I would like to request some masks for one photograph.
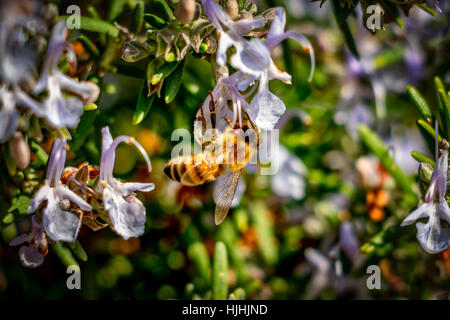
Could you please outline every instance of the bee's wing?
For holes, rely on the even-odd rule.
[[[242,170],[236,171],[228,171],[224,174],[219,182],[216,186],[214,190],[214,198],[216,202],[215,217],[215,224],[218,225],[224,220],[228,212],[233,200]]]

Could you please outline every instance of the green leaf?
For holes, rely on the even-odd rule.
[[[12,157],[11,156],[9,148],[4,148],[3,150],[4,158],[8,172],[10,176],[15,176],[17,172],[17,167],[16,163]]]
[[[78,263],[73,256],[71,250],[64,245],[64,243],[60,242],[55,242],[51,247],[52,250],[66,267],[73,265],[79,266]]]
[[[142,83],[139,94],[136,108],[133,117],[133,124],[136,125],[143,121],[149,110],[154,101],[155,95],[154,93],[149,96],[148,95],[149,90],[147,84],[147,77],[145,77]]]
[[[86,10],[91,17],[97,19],[101,19],[101,18],[98,12],[95,7],[91,4],[89,4],[88,6],[87,4],[87,8]]]
[[[152,3],[152,8],[151,12],[155,12],[158,16],[162,18],[166,21],[170,21],[174,19],[174,15],[172,10],[165,0],[153,0]]]
[[[242,250],[238,243],[239,236],[238,231],[235,226],[230,219],[227,219],[221,223],[218,230],[216,239],[221,241],[225,243],[227,247],[230,259],[234,269],[236,272],[239,283],[245,283],[250,277],[245,260],[245,255]],[[234,212],[234,217],[236,214],[239,210]]]
[[[175,62],[166,62],[152,75],[151,82],[152,85],[155,85],[166,78],[167,77],[176,69],[179,63],[178,61],[173,61]]]
[[[2,220],[3,223],[5,224],[9,224],[13,222],[14,220],[15,219],[13,214],[11,213],[7,213],[3,219]]]
[[[94,59],[98,59],[100,56],[100,52],[96,45],[86,36],[82,34],[79,37],[79,39],[85,50],[89,52],[92,56]]]
[[[391,243],[395,240],[399,239],[401,236],[409,231],[409,228],[397,225],[395,226],[389,227],[372,237],[368,242],[361,246],[360,251],[365,254],[371,254],[373,253],[381,255],[386,255],[386,251],[385,248],[390,249],[392,248]]]
[[[233,293],[230,294],[229,299],[230,300],[245,300],[246,296],[246,293],[244,289],[242,288],[238,288],[234,290]]]
[[[30,145],[31,150],[33,151],[37,158],[38,159],[34,161],[33,164],[34,167],[38,167],[45,166],[47,163],[49,155],[45,152],[39,144],[33,140],[31,140]]]
[[[12,206],[8,209],[8,213],[12,213],[16,212],[20,214],[27,214],[28,206],[32,199],[24,195],[20,195],[19,197],[14,199],[13,202]]]
[[[78,126],[71,142],[70,143],[70,147],[73,152],[75,152],[81,148],[85,142],[87,138],[91,135],[95,128],[94,124],[96,117],[99,113],[98,109],[90,111],[86,111],[82,116]]]
[[[72,243],[68,243],[68,245],[72,252],[79,258],[83,261],[86,262],[88,258],[87,254],[79,241],[77,240],[76,242]]]
[[[210,280],[211,268],[210,259],[207,250],[205,246],[202,242],[196,242],[188,246],[188,255],[190,259],[194,262],[197,271],[202,278],[206,284],[210,284]]]
[[[228,293],[228,260],[226,247],[223,242],[217,242],[215,246],[214,254],[213,271],[213,281],[212,285],[213,293],[213,300],[226,300]]]
[[[85,30],[109,35],[110,36],[115,38],[119,36],[119,29],[117,28],[113,25],[105,21],[93,18],[81,16],[80,19],[80,25],[82,30]],[[61,18],[67,20],[69,16],[61,16]]]
[[[440,78],[438,77],[434,77],[434,83],[436,91],[437,98],[440,115],[442,124],[443,125],[445,138],[448,139],[450,138],[450,110],[449,106],[447,102],[448,100],[445,94],[445,88]]]
[[[360,135],[365,146],[369,149],[375,154],[384,168],[388,171],[395,181],[400,188],[406,193],[412,196],[416,197],[415,193],[412,188],[413,183],[404,173],[398,166],[393,159],[389,153],[387,148],[379,137],[365,125],[359,125],[358,128],[359,135]]]
[[[113,21],[117,19],[121,14],[127,1],[128,0],[110,0],[110,4],[108,12],[108,21],[112,22]]]
[[[420,127],[425,130],[425,132],[429,134],[433,140],[435,139],[435,135],[436,135],[434,128],[432,128],[430,124],[427,122],[423,120],[418,120],[417,122]],[[442,137],[438,134],[438,140],[439,144],[442,140]]]
[[[349,14],[353,9],[353,8],[348,9],[344,7],[340,7],[338,1],[332,1],[333,9],[334,17],[335,15],[336,22],[343,35],[348,48],[354,56],[358,59],[360,58],[354,39],[352,35],[349,27],[346,21],[346,19]]]
[[[140,33],[138,32],[142,29],[143,21],[144,23],[144,18],[145,6],[144,1],[138,1],[134,9],[133,22],[133,29],[135,33]]]
[[[262,257],[266,264],[271,265],[275,265],[278,260],[278,254],[277,247],[275,241],[275,232],[273,224],[270,219],[270,214],[266,206],[262,201],[256,201],[249,204],[249,211],[251,215],[256,231],[257,239],[259,247],[261,251]]]
[[[147,13],[145,15],[144,13],[144,18],[145,22],[149,24],[152,27],[156,29],[160,29],[164,28],[167,24],[167,22],[163,19],[153,14]]]
[[[423,97],[418,91],[417,89],[412,86],[407,86],[407,92],[410,98],[418,111],[423,119],[427,121],[432,120],[433,116],[429,107],[426,101]]]
[[[435,161],[429,158],[429,157],[418,151],[412,151],[411,154],[412,157],[419,162],[429,163],[430,164],[434,166],[435,165]]]
[[[399,47],[395,47],[384,51],[377,55],[373,61],[376,69],[384,68],[391,65],[398,63],[398,62],[403,60],[404,56],[404,50],[405,49],[400,46]]]
[[[167,104],[173,101],[177,94],[182,82],[183,73],[184,65],[184,59],[177,67],[167,78],[165,82],[165,101]]]

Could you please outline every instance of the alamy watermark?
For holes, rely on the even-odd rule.
[[[366,25],[367,29],[372,30],[374,33],[376,29],[377,30],[382,29],[382,16],[384,12],[380,4],[372,4],[374,5],[369,5],[366,9],[367,18],[366,21]]]
[[[381,271],[379,266],[377,265],[371,265],[367,267],[366,273],[371,275],[367,278],[366,285],[369,290],[377,289],[381,289]]]
[[[71,275],[67,278],[66,283],[66,285],[69,290],[71,290],[75,289],[80,290],[81,288],[81,271],[79,266],[77,265],[71,265],[67,267],[66,273]]]
[[[66,13],[69,15],[66,20],[66,25],[69,30],[72,30],[77,29],[75,30],[81,29],[81,10],[79,6],[75,5],[69,5],[71,6],[67,7]]]

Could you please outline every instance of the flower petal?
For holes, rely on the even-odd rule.
[[[14,96],[5,86],[0,86],[0,103],[1,107],[0,112],[0,143],[6,142],[11,136],[16,129],[18,121],[19,113],[16,109],[16,102]]]
[[[423,203],[415,210],[411,213],[402,221],[401,226],[404,226],[409,225],[415,222],[416,220],[432,215],[435,210],[436,210],[434,204],[430,203]]]
[[[315,58],[313,49],[311,44],[307,38],[300,34],[296,32],[287,32],[274,36],[264,42],[264,45],[271,51],[283,41],[288,38],[295,39],[310,56],[311,66],[311,71],[308,80],[311,81],[314,73],[315,67]]]
[[[238,44],[235,45],[237,52],[231,57],[230,62],[233,67],[247,74],[252,75],[257,77],[264,71],[269,68],[271,61],[270,51],[267,48],[261,41],[260,39],[253,38],[242,46]]]
[[[445,150],[439,159],[438,173],[437,180],[437,189],[439,197],[439,201],[445,201],[445,196],[447,184],[448,159],[448,150]]]
[[[36,211],[39,207],[43,201],[47,200],[48,194],[50,190],[50,188],[47,183],[38,190],[31,202],[29,204],[27,212],[29,214]]]
[[[252,101],[247,111],[250,117],[255,124],[259,129],[268,130],[272,130],[286,109],[285,105],[282,100],[275,95],[270,92],[268,86],[267,82],[261,79],[260,87],[258,92]]]
[[[431,254],[439,253],[447,248],[450,244],[450,229],[441,228],[440,224],[439,217],[433,214],[430,218],[427,224],[421,223],[416,223],[417,231],[417,239],[425,251]]]
[[[35,268],[39,266],[43,263],[44,259],[44,257],[43,257],[35,246],[31,246],[23,245],[19,250],[19,256],[22,263],[25,267]]]
[[[74,192],[67,188],[62,185],[57,187],[56,187],[54,193],[61,199],[67,199],[74,203],[78,206],[83,210],[86,211],[90,211],[92,210],[92,206],[85,201],[78,195]]]
[[[247,19],[241,19],[235,22],[234,21],[233,27],[235,32],[242,36],[246,35],[247,34],[254,29],[261,28],[265,25],[265,19],[261,18],[256,18],[251,20]]]
[[[227,34],[223,33],[219,33],[218,38],[219,36],[219,39],[217,51],[216,56],[217,54],[217,62],[220,66],[224,66],[226,64],[227,56],[227,51],[232,45],[233,47],[233,41]]]
[[[60,206],[59,201],[64,199],[59,198],[55,190],[51,190],[49,193],[48,203],[46,208],[44,209],[43,218],[43,225],[46,233],[48,237],[55,241],[73,242],[76,240],[81,223],[80,219],[73,213],[62,210]]]
[[[306,173],[306,168],[302,161],[297,157],[293,155],[286,149],[282,146],[279,146],[279,151],[273,154],[274,159],[271,161],[279,161],[277,166],[281,169],[272,177],[271,182],[273,192],[281,197],[289,197],[298,200],[302,199],[304,197],[305,185],[304,176]]]
[[[136,197],[130,196],[125,201],[124,197],[109,186],[106,186],[103,193],[104,205],[105,210],[109,213],[109,217],[111,221],[113,229],[126,240],[132,237],[139,237],[144,233],[146,217],[145,207]]]
[[[308,248],[306,249],[305,250],[305,258],[315,267],[322,273],[327,273],[331,271],[331,264],[327,258],[318,250],[313,248]]]
[[[23,243],[31,241],[32,237],[33,238],[32,234],[21,234],[10,241],[9,245],[12,246],[17,246],[23,244]]]
[[[97,85],[92,82],[84,81],[79,82],[59,72],[58,77],[60,86],[62,90],[68,91],[80,97],[84,101],[91,102],[96,100],[99,94],[99,89]]]
[[[445,199],[441,202],[439,209],[439,214],[441,219],[446,220],[449,224],[450,222],[450,209]]]
[[[101,131],[102,135],[102,154],[106,152],[106,150],[108,150],[112,144],[113,140],[109,127],[105,126],[107,127],[103,127]]]
[[[351,258],[354,264],[358,264],[361,261],[362,257],[360,253],[360,246],[354,233],[353,228],[351,222],[346,221],[341,224],[340,229],[340,234],[339,239],[340,245],[349,258]]]
[[[277,7],[273,9],[275,11],[275,15],[270,26],[270,28],[266,38],[269,42],[273,41],[273,38],[280,35],[284,33],[286,22],[286,16],[284,8],[280,7]]]
[[[122,194],[126,194],[127,195],[134,192],[138,191],[145,192],[149,192],[155,189],[155,187],[154,183],[142,183],[134,182],[131,182],[127,183],[122,183],[120,187],[122,191]]]

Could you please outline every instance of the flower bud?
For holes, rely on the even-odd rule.
[[[29,166],[30,160],[30,150],[28,144],[27,144],[23,135],[20,131],[16,131],[13,135],[10,142],[10,153],[12,158],[19,169],[23,170]]]
[[[88,97],[84,99],[84,103],[88,104],[91,103],[95,102],[98,98],[100,93],[100,89],[98,85],[90,81],[82,81],[80,82],[89,87],[91,92]]]
[[[142,42],[133,40],[125,43],[123,48],[122,55],[122,59],[128,62],[134,63],[147,57],[155,51],[155,47],[152,43]]]
[[[239,9],[238,5],[237,0],[227,0],[225,4],[225,10],[232,19],[235,20],[239,15]]]
[[[195,0],[180,0],[178,3],[175,13],[176,18],[182,23],[184,24],[188,24],[193,21],[195,16],[197,5]]]

